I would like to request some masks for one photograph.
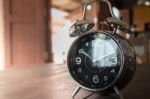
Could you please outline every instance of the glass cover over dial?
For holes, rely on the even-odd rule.
[[[119,47],[116,41],[109,35],[101,33],[90,33],[92,34],[85,35],[81,37],[78,38],[72,45],[69,51],[68,56],[68,66],[70,73],[74,80],[82,86],[89,89],[101,89],[106,87],[112,84],[112,82],[114,82],[120,70],[121,66],[121,52]]]

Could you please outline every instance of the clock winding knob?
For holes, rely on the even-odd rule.
[[[126,33],[132,34],[131,29],[130,31],[130,26],[125,22],[119,19],[111,17],[109,17],[105,19],[103,23],[103,24],[110,25],[110,27],[113,27],[114,29],[114,27],[119,29],[120,30],[124,31],[122,32],[128,32]]]
[[[71,37],[75,37],[85,33],[92,29],[94,27],[94,23],[87,20],[78,20],[70,27],[69,32],[69,36]]]

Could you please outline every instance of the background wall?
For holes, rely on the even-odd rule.
[[[136,30],[138,31],[142,31],[143,33],[144,29],[144,24],[146,23],[150,23],[150,6],[146,7],[148,6],[135,6],[134,9],[134,14],[133,12],[134,21],[133,19],[134,23],[134,24],[138,25],[137,26]]]
[[[3,25],[3,0],[0,0],[0,70],[4,69],[4,38]]]

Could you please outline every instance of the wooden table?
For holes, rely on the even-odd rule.
[[[65,65],[46,64],[48,65],[46,65],[29,67],[27,68],[18,68],[10,69],[3,71],[0,72],[0,99],[71,99],[71,95],[76,85],[75,84],[70,77],[67,70],[67,66]],[[141,65],[143,66],[138,66],[137,69],[134,79],[132,81],[122,92],[125,97],[125,99],[150,99],[150,66],[146,65]],[[116,95],[106,96],[102,96],[97,94],[93,96],[88,99],[119,99]],[[76,99],[83,99],[80,97],[84,97],[90,93],[84,90],[83,90],[77,95]]]

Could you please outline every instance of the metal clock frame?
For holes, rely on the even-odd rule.
[[[95,92],[100,92],[98,93],[106,94],[101,92],[102,91],[103,91],[108,88],[111,87],[112,87],[114,91],[120,98],[120,99],[124,99],[124,98],[119,89],[115,84],[119,79],[122,74],[125,63],[124,62],[125,59],[124,52],[121,45],[119,40],[118,39],[120,38],[114,37],[114,36],[116,32],[116,31],[118,28],[119,27],[114,27],[114,31],[111,33],[110,33],[106,31],[96,31],[97,33],[101,33],[107,35],[113,39],[117,44],[120,50],[121,54],[121,66],[119,71],[116,77],[112,83],[111,83],[107,86],[101,89],[93,89],[87,88],[78,83],[73,77],[72,77],[76,82],[79,86],[77,86],[77,87],[74,92],[73,91],[72,98],[74,99],[75,97],[82,88],[88,90],[92,92],[92,93],[84,98],[82,99],[86,99],[93,95]],[[108,0],[93,0],[85,4],[82,16],[80,20],[81,22],[81,20],[85,20],[86,10],[88,5],[94,2],[98,1],[102,1],[108,4],[110,11],[111,14],[114,19],[119,19],[114,15],[111,4]],[[79,38],[74,41],[75,43],[80,37],[84,36],[84,34],[83,35],[79,37]],[[94,33],[95,32],[90,32],[90,33],[86,33],[85,35],[87,35],[91,33]],[[79,36],[77,35],[73,34],[76,36]],[[131,70],[130,71],[131,73]]]

